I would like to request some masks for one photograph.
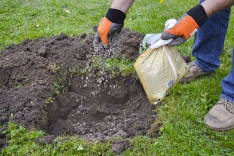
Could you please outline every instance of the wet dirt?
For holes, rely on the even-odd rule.
[[[64,34],[47,38],[41,38],[34,40],[26,40],[17,45],[12,45],[1,51],[0,62],[0,124],[3,125],[10,121],[21,124],[29,129],[34,128],[44,131],[48,135],[51,141],[51,136],[57,136],[63,134],[76,136],[91,140],[107,140],[118,136],[124,138],[130,138],[139,135],[147,135],[151,137],[157,137],[159,127],[151,131],[153,122],[158,118],[155,112],[155,105],[150,104],[139,80],[135,74],[122,76],[118,71],[118,67],[116,67],[116,75],[103,69],[105,65],[101,64],[101,68],[91,65],[94,64],[93,57],[94,51],[92,42],[94,35],[83,34],[75,37],[70,37]],[[113,57],[117,59],[136,59],[139,54],[139,47],[144,35],[124,28],[116,46],[119,54]],[[116,143],[114,149],[118,146],[125,147]]]

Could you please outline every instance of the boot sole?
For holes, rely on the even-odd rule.
[[[234,128],[234,126],[226,128],[217,128],[211,127],[207,125],[206,126],[213,130],[220,131],[229,130]]]
[[[211,72],[207,72],[199,75],[195,75],[190,77],[186,77],[182,79],[181,79],[179,83],[182,84],[186,84],[187,82],[187,84],[191,82],[192,81],[194,81],[198,78],[205,76],[210,76],[214,74],[216,72],[213,71]]]

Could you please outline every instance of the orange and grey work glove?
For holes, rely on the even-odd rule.
[[[195,34],[198,29],[205,23],[208,17],[202,5],[197,5],[182,16],[176,24],[171,29],[167,30],[162,33],[161,38],[165,40],[172,39],[174,39],[169,43],[166,45],[170,46],[174,46],[179,45],[183,43],[194,34]]]
[[[98,43],[102,42],[105,48],[106,46],[106,49],[109,45],[109,37],[113,35],[115,35],[115,37],[118,37],[121,32],[124,25],[124,21],[126,17],[126,14],[122,12],[123,11],[117,9],[109,8],[108,12],[107,13],[103,19],[101,21],[96,34],[93,41],[93,45],[100,44]]]

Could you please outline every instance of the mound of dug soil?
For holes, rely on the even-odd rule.
[[[95,140],[111,139],[116,136],[124,138],[133,137],[137,135],[146,135],[152,124],[156,120],[155,106],[149,103],[145,93],[139,80],[135,74],[129,75],[114,74],[105,70],[105,66],[103,62],[104,58],[99,59],[101,64],[94,66],[93,56],[94,52],[92,43],[94,35],[89,35],[83,34],[76,37],[70,37],[62,33],[61,35],[48,38],[41,38],[34,40],[26,40],[18,45],[13,45],[1,51],[0,62],[0,124],[4,126],[9,120],[30,128],[36,128],[44,131],[49,135],[59,135],[63,134],[72,135],[76,135],[86,139]],[[138,49],[144,35],[124,28],[117,44],[119,54],[113,57],[120,59],[136,59],[138,56]],[[118,73],[118,67],[116,67],[116,73]]]

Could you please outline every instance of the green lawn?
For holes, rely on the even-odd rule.
[[[171,91],[164,101],[158,105],[156,110],[162,124],[160,131],[161,136],[156,139],[152,139],[145,137],[136,137],[130,140],[131,144],[135,149],[129,149],[121,155],[134,155],[150,156],[155,155],[234,155],[234,130],[220,132],[214,131],[206,127],[203,121],[204,116],[208,111],[217,101],[221,92],[220,80],[227,75],[231,67],[231,53],[234,41],[234,16],[232,13],[230,23],[223,53],[221,57],[221,66],[213,77],[206,78],[202,78],[190,84],[179,84],[174,88]],[[62,0],[42,0],[38,1],[34,0],[0,0],[0,50],[12,44],[17,44],[27,39],[34,39],[46,36],[47,37],[64,33],[71,36],[76,36],[85,33],[94,33],[93,26],[98,25],[100,17],[104,16],[112,1],[108,0],[103,1],[95,0],[72,0],[68,1]],[[3,150],[2,155],[68,155],[115,155],[112,151],[109,143],[90,142],[72,137],[68,141],[61,143],[56,146],[50,145],[43,146],[36,144],[34,140],[39,136],[43,135],[43,132],[34,131],[26,132],[28,131],[9,122],[9,127],[7,132],[9,141],[9,146]],[[134,3],[129,12],[125,21],[125,27],[132,29],[141,33],[159,33],[163,30],[165,21],[170,18],[179,18],[193,6],[197,5],[197,0],[187,1],[183,0],[167,0],[161,5],[158,0],[149,0],[147,1],[139,0]],[[190,56],[193,45],[193,38],[192,38],[184,44],[178,47],[178,51]]]

